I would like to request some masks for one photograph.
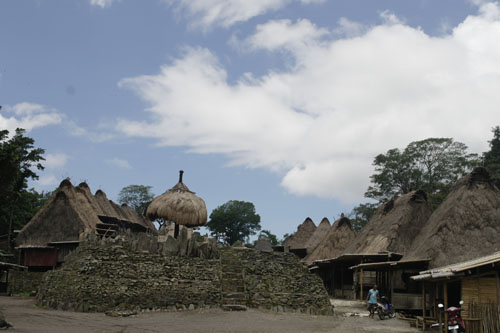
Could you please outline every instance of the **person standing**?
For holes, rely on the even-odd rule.
[[[373,318],[374,317],[374,313],[378,300],[379,296],[379,292],[377,288],[377,285],[375,284],[372,289],[369,290],[367,295],[368,307],[369,313],[370,311],[369,317]]]

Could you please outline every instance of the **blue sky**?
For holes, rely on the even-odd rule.
[[[185,183],[205,200],[209,211],[231,199],[252,201],[262,218],[262,227],[280,236],[293,231],[308,215],[317,223],[325,216],[332,220],[361,202],[373,170],[371,163],[376,154],[428,137],[452,137],[467,144],[472,152],[486,151],[491,127],[500,124],[500,10],[498,2],[456,0],[384,1],[357,0],[341,1],[296,0],[157,0],[145,1],[123,0],[1,0],[0,13],[0,127],[12,130],[21,125],[47,153],[46,169],[32,185],[39,190],[52,190],[67,176],[76,184],[85,179],[93,190],[103,189],[115,202],[120,189],[131,184],[151,185],[157,196],[175,184],[179,168],[185,170]]]

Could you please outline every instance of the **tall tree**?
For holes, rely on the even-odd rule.
[[[209,221],[206,226],[210,230],[212,235],[222,239],[223,242],[227,244],[233,244],[237,241],[243,242],[248,236],[253,235],[260,229],[260,216],[256,212],[254,204],[250,202],[231,200],[213,210],[209,217]]]
[[[489,141],[490,149],[489,151],[483,154],[483,159],[485,168],[487,169],[497,185],[500,186],[500,126],[497,126],[492,129],[493,137],[491,141]]]
[[[148,206],[151,202],[154,196],[154,195],[151,191],[152,186],[136,185],[130,185],[121,189],[118,196],[118,201],[122,204],[126,204],[132,208],[139,215],[145,215],[145,212]]]
[[[361,231],[371,218],[377,208],[377,204],[371,203],[364,203],[357,206],[353,208],[353,209],[349,215],[353,229],[359,232]]]
[[[30,202],[33,198],[27,189],[29,179],[35,180],[39,178],[35,171],[45,169],[40,162],[44,160],[43,156],[44,150],[40,148],[34,148],[34,139],[24,136],[25,130],[18,128],[13,136],[9,140],[9,130],[0,130],[0,199],[0,228],[2,233],[7,233],[10,245],[10,238],[13,227],[20,227],[26,223],[27,217],[19,217],[19,213],[26,202]]]
[[[364,195],[380,202],[387,201],[394,197],[407,193],[413,190],[421,189],[427,192],[430,204],[435,208],[443,200],[453,182],[471,170],[479,161],[477,154],[467,154],[467,146],[450,138],[429,138],[424,140],[412,142],[402,151],[396,148],[390,150],[385,154],[381,154],[376,157],[373,163],[376,173],[370,177],[372,184]]]

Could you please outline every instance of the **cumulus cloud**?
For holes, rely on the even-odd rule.
[[[188,147],[192,151],[200,153],[220,153],[228,155],[234,164],[272,169],[283,174],[282,184],[290,193],[340,199],[352,203],[361,201],[373,171],[371,163],[375,155],[394,147],[404,147],[411,141],[434,137],[452,137],[469,145],[473,152],[486,151],[491,127],[500,123],[500,42],[500,19],[495,15],[499,5],[485,4],[477,15],[468,17],[445,36],[433,37],[392,18],[354,38],[347,37],[336,39],[339,35],[332,31],[330,40],[323,30],[306,21],[275,21],[258,27],[254,35],[248,38],[254,48],[264,52],[285,50],[293,55],[296,65],[279,72],[271,70],[264,76],[244,75],[237,83],[229,83],[226,71],[211,51],[201,48],[190,49],[184,56],[162,67],[158,74],[124,79],[119,84],[133,90],[147,103],[150,119],[140,122],[121,119],[116,127],[127,135],[156,138],[159,145]],[[321,42],[311,42],[305,47],[296,48],[289,45],[303,45],[305,36],[320,37]],[[282,37],[269,32],[286,29]]]
[[[7,105],[2,109],[2,113],[0,115],[0,128],[7,129],[10,133],[14,132],[16,128],[22,128],[29,132],[30,131],[35,128],[62,123],[63,115],[52,108],[39,104],[27,102],[23,102],[11,106]]]
[[[56,169],[61,168],[65,166],[69,158],[67,154],[61,153],[57,153],[55,154],[47,154],[44,156],[45,160],[43,163],[44,166],[49,169]]]
[[[58,180],[55,176],[51,174],[46,174],[48,175],[44,175],[40,176],[38,180],[36,180],[37,185],[42,186],[51,186],[56,185],[58,184]]]
[[[105,8],[109,7],[114,3],[115,3],[122,0],[90,0],[90,4],[96,6],[103,8]]]
[[[113,159],[108,159],[104,162],[107,162],[105,163],[113,167],[116,167],[122,169],[130,169],[132,168],[130,164],[127,160],[118,158],[111,158]]]
[[[293,2],[298,2],[302,4],[307,5],[314,3],[322,3],[324,0],[230,0],[162,0],[174,7],[178,12],[186,15],[191,18],[192,26],[207,29],[214,25],[227,28],[237,23],[246,21],[252,18],[263,14],[267,12],[279,9]]]

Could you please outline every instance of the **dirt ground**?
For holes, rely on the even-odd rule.
[[[14,332],[69,332],[73,333],[86,332],[215,332],[236,332],[240,333],[261,332],[284,332],[288,333],[319,332],[343,332],[347,333],[362,332],[416,332],[415,328],[410,328],[408,324],[396,319],[387,320],[371,319],[367,317],[321,316],[314,316],[299,314],[266,312],[255,310],[250,310],[242,312],[226,312],[218,309],[172,312],[147,312],[128,317],[111,317],[101,313],[86,313],[59,311],[39,308],[35,306],[33,298],[19,297],[9,297],[1,296],[0,301],[0,310],[14,327],[8,330]]]

